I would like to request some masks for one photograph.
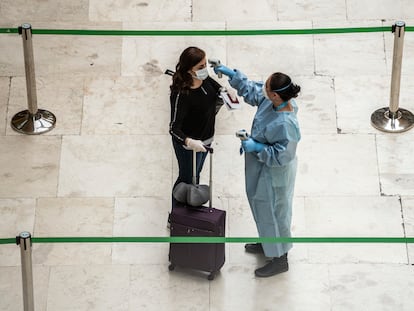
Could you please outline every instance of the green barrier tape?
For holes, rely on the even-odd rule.
[[[392,26],[383,26],[381,27],[370,27],[348,28],[328,28],[306,29],[289,29],[267,30],[87,30],[65,29],[32,29],[32,34],[49,35],[82,35],[105,36],[242,36],[265,35],[296,35],[319,34],[331,34],[354,33],[381,32],[391,32]],[[0,33],[18,33],[18,28],[0,28]],[[414,31],[414,26],[406,26],[404,31]]]
[[[16,34],[18,33],[18,29],[16,28],[0,28],[0,33],[13,34],[15,33]]]
[[[414,237],[261,237],[263,238],[255,237],[183,237],[178,237],[32,237],[32,243],[414,243]],[[0,239],[0,244],[15,244],[17,239],[13,238],[11,239]]]
[[[290,29],[282,30],[125,30],[121,31],[111,30],[94,30],[90,31],[86,30],[46,30],[48,29],[40,30],[33,30],[33,33],[42,34],[56,34],[89,35],[130,36],[241,36],[264,35],[285,35],[308,34],[340,33],[351,32],[381,32],[387,29],[391,31],[391,27],[374,27],[372,28],[354,28],[322,29],[296,29],[288,30]]]
[[[3,238],[5,239],[0,239],[0,245],[3,244],[16,244],[16,238]]]

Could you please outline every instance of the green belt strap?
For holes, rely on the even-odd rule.
[[[255,237],[32,237],[32,243],[414,243],[414,237],[273,237],[265,237],[261,238]],[[16,238],[6,238],[4,239],[0,239],[0,244],[16,244]]]
[[[393,26],[383,26],[381,27],[337,28],[298,29],[259,30],[87,30],[65,29],[32,29],[32,34],[49,35],[82,35],[105,36],[243,36],[266,35],[296,35],[319,34],[331,34],[354,33],[381,32],[391,31]],[[12,34],[18,33],[18,28],[0,28],[0,33]],[[414,31],[414,26],[406,26],[404,31]]]

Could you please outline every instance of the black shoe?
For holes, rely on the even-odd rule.
[[[275,257],[264,266],[255,270],[255,275],[258,277],[269,277],[280,273],[287,272],[289,269],[287,257],[287,254],[284,255],[280,257]]]
[[[245,247],[245,251],[249,253],[258,254],[264,254],[264,251],[262,245],[260,243],[257,243],[253,244],[246,244]]]

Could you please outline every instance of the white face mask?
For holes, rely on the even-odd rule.
[[[270,100],[270,99],[267,93],[266,89],[266,85],[264,84],[263,83],[262,90],[263,94],[266,99]]]
[[[204,68],[196,71],[195,70],[196,76],[196,78],[200,80],[205,80],[209,75],[207,67]]]

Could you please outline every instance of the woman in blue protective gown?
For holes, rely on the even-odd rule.
[[[279,72],[272,74],[264,83],[249,80],[242,72],[221,65],[214,68],[215,72],[224,74],[228,76],[230,85],[238,91],[238,95],[243,97],[246,103],[258,107],[253,121],[250,136],[247,140],[242,141],[242,146],[245,152],[245,173],[246,191],[248,199],[260,237],[291,237],[292,204],[297,166],[296,149],[301,136],[297,116],[297,107],[295,99],[300,91],[300,86],[293,83],[289,76]],[[288,271],[288,264],[287,253],[293,247],[291,243],[261,243],[256,244],[245,244],[246,252],[262,254],[272,259],[263,266],[255,270],[255,276],[260,277],[267,277]]]

